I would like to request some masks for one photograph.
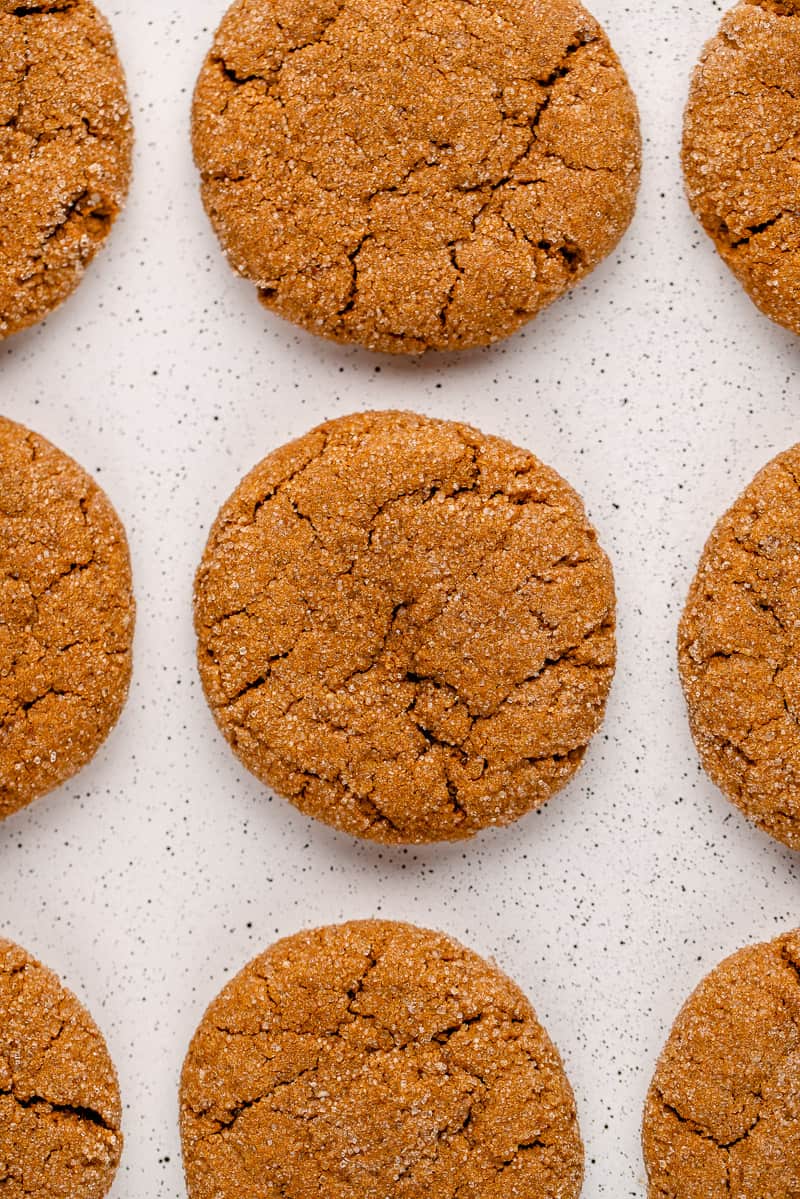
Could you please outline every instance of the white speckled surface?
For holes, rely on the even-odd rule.
[[[637,220],[617,255],[522,335],[490,351],[414,362],[389,360],[315,341],[261,310],[250,286],[231,277],[201,208],[189,147],[188,111],[195,75],[224,5],[218,0],[140,0],[128,6],[107,3],[129,76],[138,134],[135,180],[128,209],[76,297],[39,328],[0,345],[0,410],[48,436],[98,475],[126,522],[132,543],[139,610],[134,689],[122,722],[94,764],[68,787],[0,825],[0,931],[45,959],[83,997],[106,1033],[121,1075],[127,1144],[115,1199],[184,1195],[177,1132],[177,1080],[188,1037],[223,981],[267,943],[304,925],[376,914],[443,928],[499,961],[525,988],[562,1051],[578,1097],[587,1153],[586,1199],[645,1195],[638,1134],[642,1102],[658,1051],[680,1003],[706,970],[743,943],[800,923],[799,859],[747,825],[701,774],[687,728],[674,660],[675,624],[703,542],[715,520],[768,458],[800,438],[800,342],[759,316],[698,230],[683,198],[678,155],[680,119],[691,67],[722,10],[710,0],[642,6],[611,0],[596,5],[640,97],[646,144],[644,185]],[[196,677],[190,602],[192,577],[212,518],[243,472],[268,450],[325,418],[358,408],[393,406],[466,419],[531,448],[581,490],[617,569],[621,658],[606,725],[578,779],[540,814],[467,845],[400,852],[357,843],[308,821],[243,773],[215,730]]]

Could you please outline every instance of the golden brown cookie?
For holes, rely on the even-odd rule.
[[[792,1199],[800,1193],[800,932],[791,932],[770,943],[749,947],[728,958],[703,981],[680,1013],[658,1065],[647,1100],[643,1133],[644,1152],[649,1178],[649,1199]]]
[[[132,130],[123,74],[109,24],[89,0],[44,0],[22,4],[0,0],[0,339],[42,319],[75,289],[85,268],[107,236],[127,193],[131,166]]]
[[[679,633],[679,663],[693,734],[704,766],[716,784],[761,828],[795,849],[800,849],[800,604],[798,561],[800,542],[800,444],[770,462],[716,526],[706,546],[688,598]]]
[[[690,203],[721,255],[759,308],[778,323],[800,334],[800,209],[797,203],[797,145],[800,134],[800,4],[793,0],[743,0],[724,16],[719,33],[707,44],[693,78],[684,128],[683,161]]]
[[[497,969],[446,936],[397,923],[364,921],[302,933],[281,941],[248,965],[209,1007],[189,1048],[181,1083],[181,1125],[189,1199],[316,1199],[323,1195],[332,1199],[452,1199],[454,1195],[490,1199],[578,1199],[583,1175],[583,1154],[573,1096],[558,1054],[523,993]]]
[[[218,724],[245,765],[304,812],[353,834],[381,841],[415,843],[467,837],[487,826],[508,824],[550,797],[572,777],[601,721],[615,663],[615,598],[611,568],[578,496],[558,475],[527,452],[467,426],[400,412],[373,412],[334,420],[266,457],[242,482],[215,522],[197,578],[195,610],[200,673]]]
[[[127,694],[130,677],[134,613],[129,555],[124,529],[104,493],[75,462],[38,435],[0,417],[0,819],[60,785],[88,763],[118,719]]]
[[[510,334],[571,287],[613,250],[632,218],[641,165],[638,114],[625,74],[601,27],[576,0],[439,0],[435,5],[419,0],[236,0],[223,20],[199,79],[194,102],[193,141],[206,209],[234,269],[255,283],[266,307],[318,334],[384,351],[409,353],[484,345]]]
[[[121,1107],[116,1074],[100,1031],[77,998],[64,988],[57,977],[17,946],[0,939],[0,1192],[4,1199],[102,1199],[110,1189],[122,1152]]]

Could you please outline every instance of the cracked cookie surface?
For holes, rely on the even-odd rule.
[[[134,612],[129,555],[125,533],[105,494],[76,463],[37,434],[0,417],[0,819],[65,782],[91,759],[122,711],[130,678]]]
[[[679,664],[693,735],[705,768],[715,783],[759,826],[794,849],[800,849],[800,594],[798,590],[798,557],[800,541],[800,444],[771,461],[718,523],[705,547],[679,629]]]
[[[53,0],[23,4],[0,0],[0,339],[41,320],[75,289],[87,265],[107,236],[127,193],[131,165],[132,131],[123,73],[109,25],[89,0]]]
[[[748,947],[728,958],[704,980],[681,1011],[659,1062],[647,1099],[642,1136],[652,1199],[793,1199],[800,1191],[800,932],[794,931],[770,943]]]
[[[725,15],[719,32],[706,46],[692,82],[684,129],[683,162],[690,204],[721,255],[756,304],[770,319],[800,334],[800,209],[797,202],[798,147],[800,143],[800,4],[787,0],[744,0]]]
[[[574,0],[315,0],[237,0],[224,18],[199,79],[194,102],[193,140],[206,208],[234,270],[255,282],[266,306],[317,334],[394,353],[459,348],[489,343],[510,334],[573,285],[612,251],[631,220],[639,178],[640,140],[636,104],[623,71],[600,25]]]
[[[496,968],[446,936],[391,922],[365,921],[306,932],[281,941],[247,966],[222,992],[206,1012],[186,1057],[181,1084],[181,1119],[185,1169],[190,1199],[315,1199],[322,1194],[340,1199],[413,1199],[452,1199],[457,1195],[504,1199],[525,1195],[578,1199],[583,1175],[583,1154],[573,1096],[558,1054],[521,990]]]
[[[304,812],[353,834],[381,841],[410,843],[465,838],[490,825],[505,825],[541,804],[572,777],[601,721],[615,665],[615,601],[612,571],[578,496],[558,475],[527,452],[465,425],[398,412],[370,413],[333,420],[270,455],[248,475],[217,517],[197,576],[195,609],[199,666],[206,694],[221,729],[245,765]]]
[[[0,1191],[5,1199],[102,1199],[111,1187],[122,1149],[121,1107],[116,1074],[101,1033],[81,1003],[63,987],[58,978],[19,947],[0,939]]]

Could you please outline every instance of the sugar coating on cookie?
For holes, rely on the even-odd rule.
[[[23,950],[0,939],[0,1191],[5,1199],[102,1199],[110,1189],[122,1153],[121,1106],[116,1074],[100,1030],[73,994],[65,990],[57,977]]]
[[[262,302],[279,314],[320,335],[392,353],[455,349],[490,343],[510,334],[573,285],[612,251],[632,218],[639,178],[640,140],[636,103],[618,59],[601,27],[576,0],[341,0],[236,0],[222,22],[197,84],[192,135],[206,209],[234,269],[256,283]]]
[[[353,834],[381,841],[415,843],[468,837],[483,827],[508,824],[550,797],[572,777],[601,721],[615,665],[615,595],[611,568],[575,491],[533,455],[465,425],[398,412],[372,413],[333,420],[270,455],[250,473],[223,508],[210,535],[196,581],[198,659],[205,692],[221,729],[248,768],[305,812]]]
[[[37,434],[0,417],[0,819],[66,781],[90,760],[120,716],[130,679],[134,612],[129,555],[124,529],[106,496],[80,466]]]
[[[189,1199],[240,1199],[257,1194],[264,1199],[316,1199],[321,1195],[355,1199],[453,1198],[454,1194],[509,1199],[518,1196],[578,1199],[583,1175],[583,1153],[573,1096],[558,1054],[521,990],[496,968],[444,935],[390,922],[364,921],[302,933],[280,942],[249,964],[222,992],[205,1014],[187,1055],[181,1083],[181,1127]]]
[[[648,1096],[644,1118],[643,1141],[651,1199],[791,1199],[800,1192],[800,934],[791,932],[770,943],[748,947],[728,958],[703,981],[680,1013],[661,1057]]]
[[[718,786],[761,828],[795,849],[800,849],[800,675],[798,664],[800,642],[800,446],[795,446],[768,464],[716,526],[706,546],[690,591],[679,632],[679,665],[693,733],[704,767]]]
[[[685,119],[683,161],[689,198],[693,209],[722,256],[758,307],[771,319],[800,334],[800,210],[797,203],[797,137],[800,126],[800,4],[786,0],[744,0],[725,15],[718,33],[707,45],[694,75]]]
[[[132,129],[123,74],[109,24],[89,0],[46,0],[23,4],[0,0],[0,339],[42,319],[75,289],[86,267],[106,237],[127,194],[131,165]]]

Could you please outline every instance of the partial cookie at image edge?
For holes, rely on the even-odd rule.
[[[678,664],[695,744],[708,775],[754,824],[795,850],[800,848],[800,682],[796,668],[800,606],[797,591],[797,546],[800,542],[800,444],[770,461],[717,523],[706,544],[688,595],[678,634]]]
[[[765,0],[742,0],[722,17],[719,31],[706,45],[692,78],[684,122],[682,159],[688,197],[692,209],[721,256],[756,305],[768,318],[795,333],[800,333],[800,217],[796,202],[797,189],[793,132],[800,124],[800,10],[796,3]]]
[[[90,762],[119,719],[127,697],[131,674],[135,609],[128,544],[124,528],[105,493],[76,462],[38,434],[0,416],[0,756],[0,818],[6,817],[60,786]]]
[[[0,340],[40,322],[72,294],[97,251],[104,243],[127,197],[131,172],[133,135],[125,78],[110,25],[90,0],[73,0],[68,4],[0,4]]]
[[[444,0],[433,16],[390,0],[316,0],[301,14],[284,0],[236,0],[223,19],[198,81],[193,106],[193,143],[207,212],[233,269],[256,284],[265,306],[313,333],[392,354],[464,349],[507,338],[611,254],[632,219],[639,182],[641,141],[636,100],[604,30],[577,0],[534,0],[470,6]]]
[[[778,1199],[791,1199],[800,1186],[800,1126],[797,1084],[800,1048],[800,931],[793,931],[770,942],[741,949],[712,970],[685,1003],[676,1020],[660,1058],[646,1100],[642,1136],[650,1199],[750,1199],[755,1195]]]
[[[15,944],[0,938],[0,1189],[10,1199],[103,1199],[110,1189],[122,1154],[122,1110],[116,1073],[100,1030],[77,998],[64,987],[56,975]]]
[[[500,970],[447,936],[399,923],[369,920],[303,932],[275,943],[228,983],[206,1011],[188,1050],[181,1078],[181,1129],[187,1185],[191,1199],[244,1199],[256,1185],[300,1199],[315,1199],[335,1184],[352,1197],[431,1195],[431,1199],[450,1199],[455,1188],[505,1199],[524,1193],[578,1199],[583,1176],[583,1152],[573,1095],[559,1055],[523,993]]]

